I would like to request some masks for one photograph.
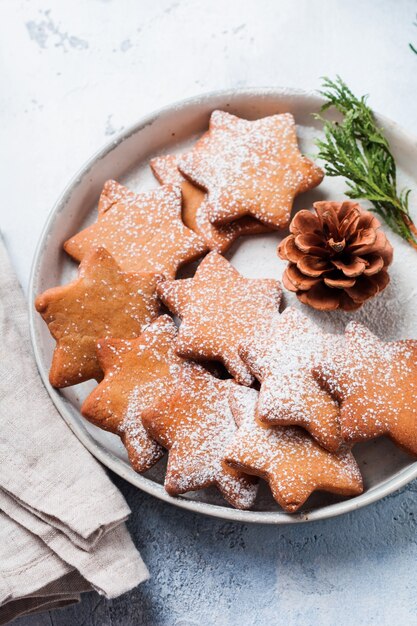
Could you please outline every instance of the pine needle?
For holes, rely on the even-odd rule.
[[[410,189],[398,192],[397,186],[396,163],[382,129],[377,125],[372,111],[367,104],[367,97],[356,98],[339,76],[333,81],[327,78],[323,78],[323,89],[319,92],[328,100],[320,112],[334,108],[342,114],[343,118],[341,122],[330,121],[321,115],[315,116],[323,122],[325,139],[315,141],[319,151],[317,156],[324,161],[326,173],[330,176],[344,176],[348,186],[347,195],[353,199],[366,199],[372,203],[372,210],[382,217],[390,228],[417,249],[417,230],[410,216],[408,204]]]

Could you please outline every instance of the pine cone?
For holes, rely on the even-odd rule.
[[[348,201],[344,202],[317,202],[313,204],[316,214],[304,209],[295,215],[290,225],[290,235],[283,240],[278,249],[279,257],[290,262],[283,275],[283,284],[287,289],[296,293],[300,301],[320,310],[334,310],[338,308],[349,311],[357,309],[367,300],[383,290],[389,282],[389,276],[386,268],[392,262],[393,250],[383,231],[379,230],[380,223],[373,214],[364,210],[357,202]]]

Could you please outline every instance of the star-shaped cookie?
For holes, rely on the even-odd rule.
[[[101,198],[99,220],[64,243],[64,247],[67,253],[79,262],[90,250],[99,247],[105,247],[125,271],[151,271],[161,273],[168,278],[174,278],[179,267],[200,257],[207,249],[205,242],[181,222],[181,190],[179,186],[166,185],[154,191],[137,194],[134,200],[130,194],[108,207],[104,198]]]
[[[211,252],[200,264],[193,278],[174,281],[165,281],[159,285],[158,294],[166,306],[175,314],[182,318],[177,344],[177,353],[182,356],[202,360],[221,360],[238,383],[249,385],[253,382],[253,377],[238,353],[239,345],[251,337],[257,328],[267,325],[272,316],[278,312],[281,296],[281,289],[278,281],[271,279],[250,279],[242,277],[225,258],[215,252]]]
[[[319,381],[341,404],[340,422],[344,439],[349,442],[358,442],[385,435],[411,455],[417,456],[417,340],[407,340],[388,342],[382,341],[362,325],[356,322],[349,322],[345,332],[345,351],[338,360],[328,359],[316,366],[314,373]]]
[[[77,384],[90,379],[101,379],[102,373],[96,354],[97,340],[109,337],[117,337],[130,338],[139,336],[144,327],[158,315],[159,308],[156,292],[156,285],[162,279],[161,275],[146,273],[127,273],[122,271],[113,258],[106,250],[100,248],[86,256],[79,267],[79,277],[69,284],[52,288],[37,297],[35,303],[36,310],[41,314],[56,342],[49,377],[52,385],[59,388]]]
[[[247,365],[254,376],[262,383],[257,410],[257,418],[269,425],[297,425],[306,428],[319,443],[330,451],[336,451],[342,443],[339,420],[339,407],[329,394],[319,386],[311,371],[317,361],[327,355],[335,355],[342,349],[343,337],[324,333],[314,322],[294,308],[287,308],[282,315],[274,317],[267,334],[256,334],[240,345],[239,354]]]
[[[228,402],[230,386],[236,384],[229,380],[225,381],[216,379],[207,373],[190,376],[184,372],[177,386],[177,391],[171,399],[162,401],[160,405],[144,412],[142,422],[149,435],[170,451],[165,480],[165,488],[170,495],[177,495],[215,485],[230,504],[235,507],[245,509],[251,507],[256,497],[257,486],[253,479],[223,464],[224,454],[236,431],[236,426]]]
[[[211,114],[209,131],[196,144],[192,150],[179,160],[179,169],[185,176],[208,192],[207,211],[211,221],[216,224],[223,224],[250,214],[273,228],[283,228],[288,225],[295,196],[318,185],[323,180],[323,171],[299,152],[294,118],[290,113],[278,114],[253,121],[249,121],[221,111],[215,111]]]
[[[259,221],[251,217],[244,217],[224,225],[216,226],[210,222],[207,210],[206,193],[184,178],[178,170],[178,158],[175,154],[152,158],[150,165],[157,180],[162,184],[181,184],[183,200],[182,218],[185,225],[201,236],[206,243],[210,250],[214,250],[220,253],[224,253],[238,237],[268,232],[270,229]]]
[[[296,512],[314,491],[321,490],[344,496],[352,496],[360,494],[363,489],[361,474],[352,454],[348,448],[343,447],[336,453],[331,453],[323,448],[302,429],[295,427],[269,427],[258,422],[255,417],[258,391],[251,389],[235,386],[231,388],[230,405],[239,427],[234,439],[226,452],[225,461],[232,467],[243,472],[264,478],[269,484],[275,499],[287,512]]]
[[[106,181],[101,192],[98,205],[98,219],[107,211],[119,202],[131,204],[135,202],[137,198],[137,194],[117,181],[111,179]]]
[[[138,472],[146,472],[163,454],[163,448],[147,434],[142,424],[141,415],[147,409],[170,397],[176,389],[178,380],[183,370],[200,367],[177,356],[174,349],[177,329],[171,318],[166,315],[160,317],[147,327],[137,339],[108,339],[100,342],[97,351],[99,362],[105,377],[83,403],[81,411],[86,418],[97,426],[120,436],[127,450],[132,467]]]

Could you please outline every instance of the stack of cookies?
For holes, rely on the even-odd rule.
[[[164,488],[173,496],[215,485],[232,506],[244,509],[254,505],[260,476],[268,482],[275,500],[288,512],[296,512],[314,490],[323,490],[347,497],[362,493],[362,479],[350,447],[355,442],[386,434],[411,454],[417,455],[417,340],[383,344],[365,328],[353,322],[347,326],[345,337],[327,334],[296,309],[288,308],[280,314],[282,289],[278,280],[243,278],[222,255],[237,237],[288,227],[295,196],[320,184],[324,173],[299,152],[293,116],[287,112],[250,122],[217,110],[211,116],[209,129],[188,154],[157,157],[150,164],[161,188],[138,195],[114,181],[106,182],[99,201],[97,222],[65,242],[65,251],[80,264],[78,278],[70,284],[50,289],[37,298],[36,305],[56,342],[50,373],[51,385],[60,388],[94,379],[99,383],[82,405],[82,414],[97,426],[120,436],[133,468],[140,473],[148,470],[169,450]],[[178,268],[204,256],[192,278],[176,279]],[[160,314],[161,303],[172,315]]]

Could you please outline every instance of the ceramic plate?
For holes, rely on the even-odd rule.
[[[95,383],[90,382],[60,391],[53,389],[48,382],[48,372],[54,345],[46,326],[32,306],[35,296],[49,287],[69,281],[76,275],[76,266],[63,251],[62,244],[69,237],[96,219],[96,205],[103,183],[113,177],[137,191],[157,186],[148,166],[149,159],[160,154],[184,151],[207,127],[211,111],[219,108],[249,119],[290,111],[295,116],[301,148],[305,154],[315,154],[314,138],[321,135],[321,127],[312,114],[319,111],[322,101],[320,97],[302,92],[275,88],[213,93],[172,105],[147,117],[125,131],[92,158],[79,172],[61,196],[50,214],[35,254],[30,285],[31,316],[31,335],[39,370],[47,390],[63,418],[88,450],[106,466],[142,490],[177,506],[231,520],[278,524],[322,519],[348,512],[375,501],[398,489],[417,476],[417,464],[383,438],[354,447],[355,454],[364,476],[365,490],[361,496],[343,500],[324,494],[313,494],[300,514],[289,516],[278,507],[263,484],[254,510],[242,511],[230,508],[215,490],[211,489],[175,498],[168,496],[163,487],[164,460],[143,475],[139,475],[130,468],[125,451],[118,437],[100,430],[83,419],[79,412],[80,405]],[[315,318],[323,327],[333,331],[342,331],[347,321],[353,318],[363,322],[384,339],[417,336],[417,291],[414,286],[417,269],[417,253],[390,232],[389,236],[395,248],[395,259],[391,269],[391,284],[380,296],[365,304],[359,312],[349,314],[336,312],[320,314],[304,307],[304,312]],[[277,244],[286,233],[275,233],[242,238],[227,253],[228,260],[245,276],[280,278],[285,264],[276,257]],[[417,142],[391,121],[379,116],[398,161],[400,185],[408,185],[415,189],[417,173]],[[327,177],[319,188],[298,198],[294,209],[311,206],[312,201],[325,198],[342,199],[345,186],[342,180]],[[287,291],[284,303],[302,307]]]

